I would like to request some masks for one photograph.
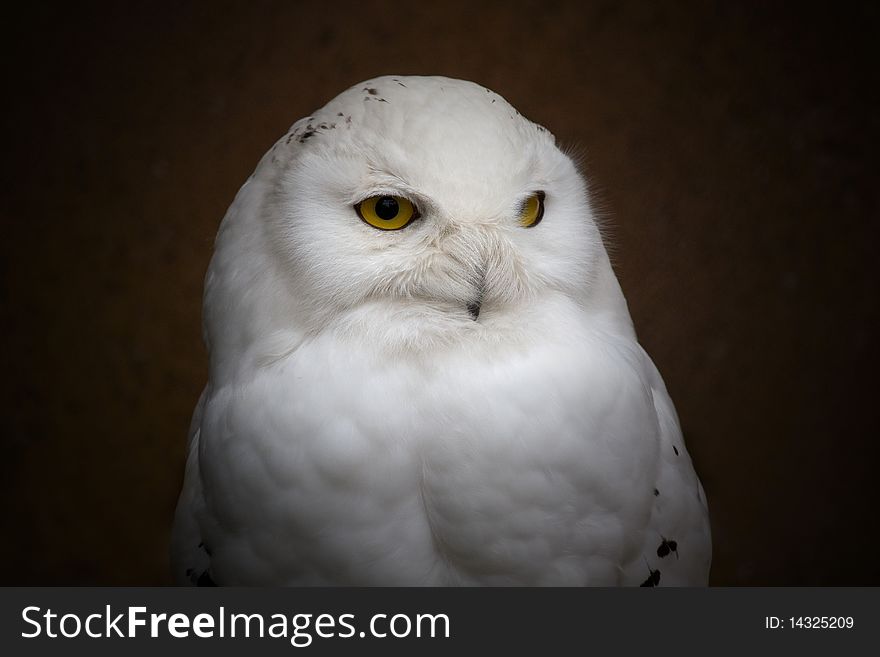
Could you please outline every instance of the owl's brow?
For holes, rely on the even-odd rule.
[[[433,205],[433,201],[425,196],[421,191],[409,183],[402,177],[386,169],[372,165],[368,165],[368,184],[358,192],[371,195],[380,194],[395,194],[403,196],[414,202],[419,202],[423,205]]]
[[[368,162],[367,167],[367,173],[371,178],[385,183],[408,188],[410,186],[402,176],[396,173],[388,167],[381,166],[372,162]]]

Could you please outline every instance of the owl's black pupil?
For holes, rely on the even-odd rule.
[[[380,219],[387,220],[395,219],[399,212],[399,206],[397,201],[391,196],[382,196],[377,202],[375,208],[375,213]]]

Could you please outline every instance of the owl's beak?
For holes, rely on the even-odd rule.
[[[467,309],[471,316],[475,322],[479,317],[481,305],[481,301],[479,299],[472,302],[467,305]]]
[[[476,290],[476,295],[473,300],[467,304],[467,309],[474,321],[478,320],[485,292],[485,269],[481,269],[479,283]]]

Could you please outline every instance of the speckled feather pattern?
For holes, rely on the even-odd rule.
[[[587,184],[547,130],[525,119],[498,94],[472,83],[445,78],[388,76],[358,84],[291,128],[268,152],[237,196],[221,226],[205,284],[204,329],[210,360],[209,379],[191,426],[186,476],[173,531],[173,570],[178,582],[250,585],[706,585],[711,553],[706,499],[687,453],[672,402],[652,361],[639,345],[589,203]],[[379,231],[360,220],[352,208],[362,199],[382,193],[405,197],[418,207],[421,217],[400,231]],[[546,193],[545,217],[534,229],[519,226],[516,215],[526,197],[538,190]],[[467,308],[480,305],[477,320]]]

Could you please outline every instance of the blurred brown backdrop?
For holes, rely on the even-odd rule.
[[[0,525],[3,584],[166,584],[169,525],[182,475],[185,431],[207,369],[200,334],[200,294],[214,233],[227,206],[262,154],[289,125],[353,83],[380,74],[440,74],[471,79],[493,88],[585,157],[585,165],[608,219],[616,266],[639,333],[668,383],[711,505],[715,544],[712,583],[720,585],[880,584],[878,541],[877,286],[877,72],[871,56],[879,18],[872,3],[794,4],[608,2],[390,3],[363,0],[351,3],[227,2],[35,6],[24,15],[6,18],[4,41],[2,245],[2,509]]]

